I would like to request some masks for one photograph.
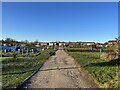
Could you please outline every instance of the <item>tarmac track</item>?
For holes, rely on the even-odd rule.
[[[24,85],[24,88],[96,88],[98,87],[88,75],[81,69],[79,65],[76,64],[74,59],[67,54],[64,50],[58,50],[55,55],[56,56],[51,56],[45,63],[41,69]]]

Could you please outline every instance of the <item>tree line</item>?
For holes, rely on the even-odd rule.
[[[4,43],[5,45],[16,46],[14,45],[18,46],[22,44],[25,44],[27,46],[35,46],[38,42],[38,40],[32,41],[34,42],[29,42],[28,40],[20,41],[18,41],[14,39],[10,38],[6,38],[5,40],[1,39],[3,40],[0,40],[0,43],[3,47]]]

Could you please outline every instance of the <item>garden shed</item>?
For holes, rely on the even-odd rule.
[[[18,51],[20,51],[21,53],[22,49],[20,47],[16,46],[0,46],[0,50],[4,51],[5,52]]]

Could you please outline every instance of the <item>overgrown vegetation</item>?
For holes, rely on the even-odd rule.
[[[101,55],[101,59],[108,60],[114,60],[119,59],[120,53],[120,38],[116,38],[116,43],[115,43],[109,47],[109,49],[113,49],[113,51],[112,52],[108,52],[104,53]]]
[[[50,49],[43,51],[40,53],[38,53],[34,54],[34,53],[29,56],[29,55],[26,57],[22,57],[12,58],[14,57],[5,58],[1,60],[0,61],[1,63],[2,61],[2,78],[3,88],[10,88],[15,87],[19,84],[26,78],[34,72],[39,66],[43,64],[45,60],[46,60],[50,57],[50,53],[54,52],[54,50]]]
[[[100,57],[101,53],[97,52],[68,52],[70,56],[71,55],[76,61],[77,63],[78,61],[78,65],[79,63],[81,67],[90,73],[93,78],[94,78],[95,82],[99,84],[100,87],[105,88],[118,88],[118,67],[119,61],[118,59],[114,60],[106,61],[102,59],[100,59]]]

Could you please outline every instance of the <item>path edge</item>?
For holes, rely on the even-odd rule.
[[[76,66],[79,67],[79,69],[78,67],[79,72],[83,72],[84,75],[87,75],[88,78],[86,79],[90,80],[88,81],[92,83],[92,85],[93,85],[97,88],[101,88],[98,83],[95,82],[95,80],[91,74],[86,70],[82,67],[80,66],[82,65],[78,64],[78,62],[70,55],[65,51],[69,57],[70,56],[72,58]]]
[[[40,70],[43,66],[47,60],[50,60],[48,59],[52,57],[51,56],[43,62],[33,73],[26,78],[19,84],[15,87],[13,88],[18,89],[24,89],[24,87],[23,87],[25,84],[26,83],[39,71],[40,71]]]

